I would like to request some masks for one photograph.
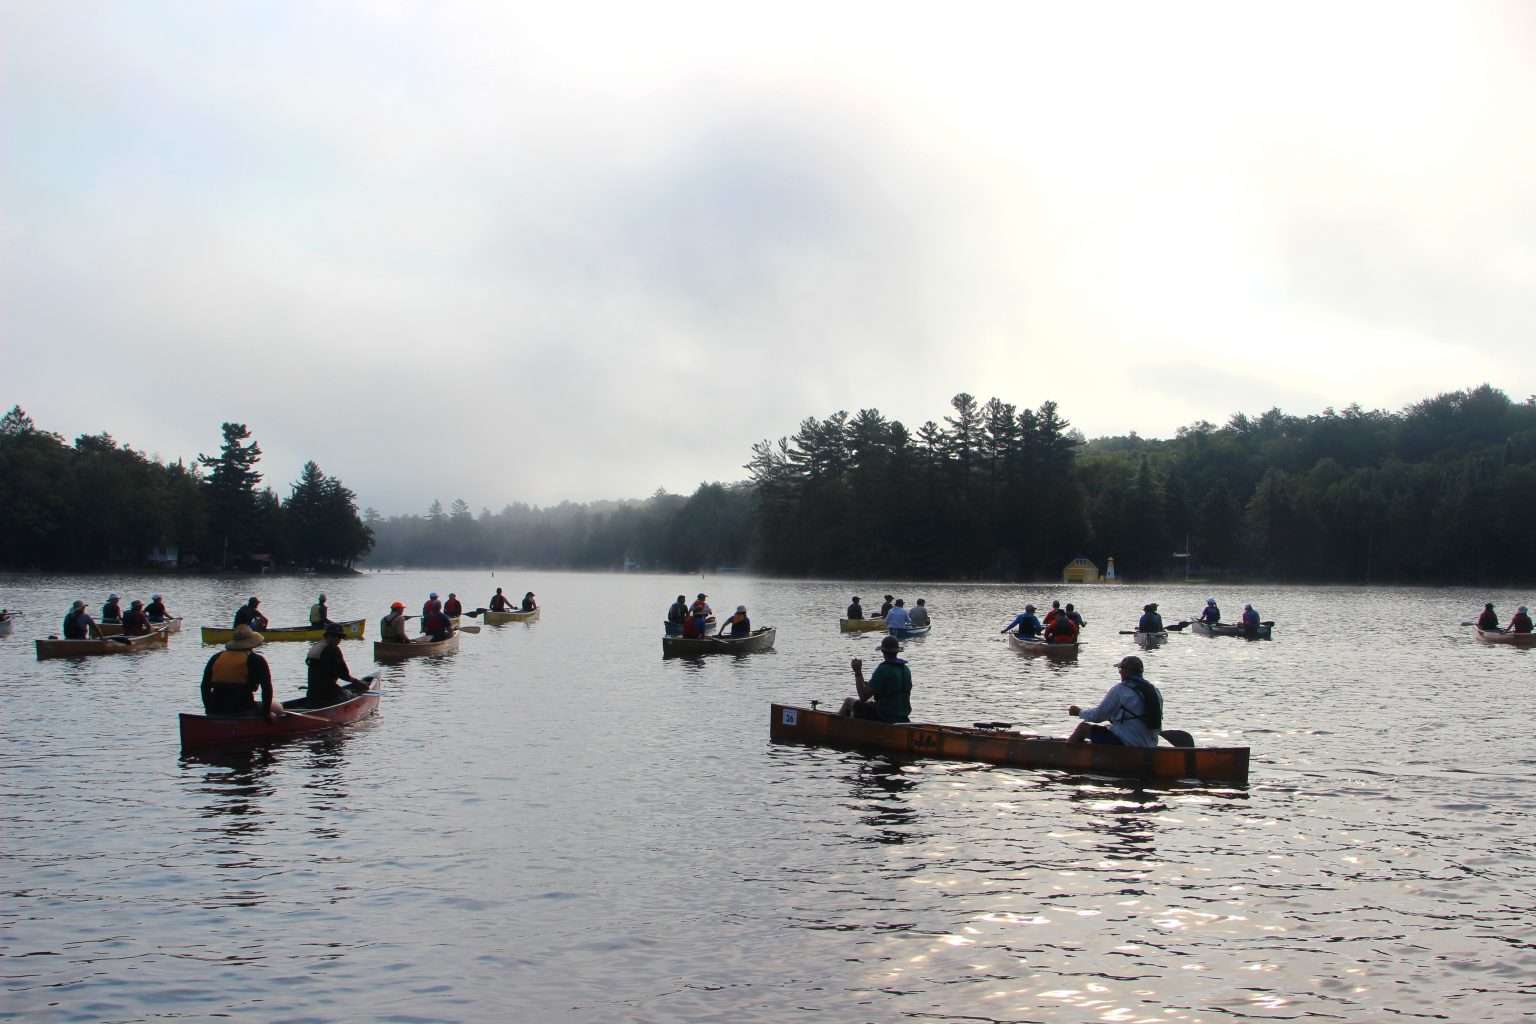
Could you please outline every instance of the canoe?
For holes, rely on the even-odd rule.
[[[1474,627],[1478,639],[1486,643],[1528,648],[1536,647],[1536,632],[1530,633],[1516,633],[1499,630],[1484,630],[1480,628]]]
[[[776,632],[774,627],[764,627],[753,631],[752,635],[737,638],[723,637],[688,638],[664,636],[662,640],[664,657],[701,655],[723,653],[739,654],[767,651],[773,648]]]
[[[839,632],[852,633],[874,631],[882,631],[886,629],[883,618],[873,617],[861,619],[851,619],[843,618],[839,620]]]
[[[1201,635],[1215,637],[1238,637],[1247,638],[1239,624],[1231,623],[1219,623],[1211,624],[1199,621],[1193,621],[1190,627],[1192,632]],[[1251,639],[1271,640],[1273,622],[1262,622],[1256,636]]]
[[[1077,658],[1081,645],[1078,641],[1070,644],[1056,644],[1048,643],[1041,639],[1034,640],[1021,638],[1011,632],[1007,634],[1010,648],[1021,653],[1046,656],[1059,659]]]
[[[14,624],[14,619],[8,618],[0,621],[0,637],[6,637],[12,635]]]
[[[845,717],[830,712],[772,704],[769,735],[772,741],[884,752],[912,758],[927,757],[1159,781],[1191,780],[1247,785],[1250,750],[1246,747],[1135,748],[1088,743],[1068,744],[1064,738],[1032,736],[1001,730],[956,727],[922,723],[892,724]]]
[[[456,632],[452,636],[440,641],[433,641],[424,637],[404,643],[376,641],[373,647],[375,661],[396,660],[412,657],[448,654],[458,652],[460,645],[460,634]]]
[[[168,633],[164,630],[159,630],[146,635],[135,637],[120,637],[109,639],[90,639],[76,640],[51,638],[35,640],[37,660],[59,657],[72,657],[123,654],[168,646]]]
[[[536,608],[530,611],[517,611],[501,612],[487,611],[483,613],[482,620],[486,625],[496,625],[514,622],[531,622],[539,619],[541,608]]]
[[[899,627],[890,629],[889,634],[900,639],[911,639],[925,636],[931,631],[931,623],[929,626],[915,627]]]
[[[1166,630],[1149,632],[1135,631],[1133,638],[1137,645],[1150,648],[1157,646],[1168,640],[1169,634]]]
[[[336,705],[319,709],[310,709],[307,697],[282,702],[285,708],[302,712],[309,717],[285,716],[274,722],[258,716],[210,716],[184,713],[179,716],[181,744],[185,748],[198,748],[239,746],[313,734],[351,723],[374,713],[381,697],[377,691],[369,691]]]
[[[182,617],[173,617],[150,625],[154,629],[163,629],[169,634],[175,634],[181,631],[183,621]],[[103,636],[116,636],[122,634],[122,623],[99,623],[98,628]]]
[[[323,639],[324,633],[323,627],[302,626],[290,627],[269,627],[259,630],[266,642],[313,642]],[[201,627],[201,639],[203,644],[226,644],[233,638],[234,628],[205,627]],[[336,623],[343,627],[343,638],[348,639],[360,639],[364,637],[366,620],[359,619]]]

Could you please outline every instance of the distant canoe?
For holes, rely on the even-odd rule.
[[[1246,634],[1241,625],[1233,623],[1208,623],[1200,621],[1193,621],[1190,628],[1196,634],[1213,637],[1237,637],[1262,640],[1271,640],[1274,622],[1265,622],[1261,623],[1256,634],[1251,637]]]
[[[1008,642],[1011,649],[1025,654],[1042,655],[1058,659],[1068,659],[1077,657],[1081,646],[1078,642],[1067,644],[1048,643],[1042,639],[1024,639],[1011,632],[1008,634]]]
[[[485,611],[481,620],[487,625],[496,625],[514,622],[531,622],[539,619],[541,608],[536,608],[529,611],[513,611],[503,612]]]
[[[413,657],[439,655],[457,652],[460,646],[460,634],[456,632],[446,639],[438,641],[422,638],[403,643],[376,641],[373,646],[374,656],[376,661],[397,660]]]
[[[1246,785],[1250,753],[1247,747],[1129,747],[1090,743],[1068,744],[1064,738],[1029,736],[1012,732],[917,723],[891,724],[842,716],[830,712],[773,704],[770,713],[771,741],[876,751],[912,758],[937,758],[1167,782],[1189,780]]]
[[[37,660],[61,657],[96,656],[131,653],[168,646],[168,633],[162,629],[143,636],[77,640],[52,638],[35,640]]]
[[[899,627],[890,629],[889,634],[903,640],[917,638],[925,636],[929,633],[932,627],[930,626],[914,627]]]
[[[269,627],[258,630],[266,642],[314,642],[324,638],[324,628],[308,626],[286,627]],[[201,639],[203,644],[224,644],[233,639],[234,628],[201,627]],[[359,619],[335,623],[343,628],[343,639],[360,639],[364,637],[366,620]]]
[[[776,628],[766,627],[756,630],[747,637],[719,637],[689,638],[664,636],[662,640],[664,657],[687,656],[726,653],[736,654],[762,652],[772,649],[776,635]]]
[[[167,634],[175,634],[181,631],[183,621],[182,616],[166,619],[159,623],[151,623],[151,629],[164,629]],[[122,634],[122,623],[99,623],[98,628],[103,636],[117,636]]]
[[[7,618],[0,621],[0,637],[6,637],[12,635],[14,624],[14,619]]]
[[[1157,646],[1168,640],[1169,636],[1168,630],[1161,631],[1135,631],[1133,638],[1135,643],[1140,646],[1149,648]]]
[[[184,748],[206,748],[242,746],[313,734],[349,724],[374,713],[378,708],[380,693],[369,691],[338,704],[318,709],[309,708],[307,697],[282,702],[284,708],[302,712],[304,717],[289,715],[273,721],[257,716],[209,716],[183,713],[179,717],[181,743]]]
[[[879,617],[859,619],[850,619],[844,618],[839,620],[839,632],[852,633],[874,631],[881,631],[886,629],[884,619]]]
[[[1485,630],[1474,627],[1478,639],[1485,643],[1526,648],[1536,647],[1536,632],[1530,633],[1517,633],[1500,630]]]

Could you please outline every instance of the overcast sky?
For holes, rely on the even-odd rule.
[[[1182,424],[1277,406],[1299,414],[1353,403],[1386,409],[1487,380],[1521,400],[1536,391],[1536,4],[918,4],[818,4],[50,3],[0,4],[0,397],[66,437],[102,431],[169,460],[217,450],[221,420],[247,422],[267,453],[262,467],[282,494],[309,457],[387,514],[463,497],[474,508],[690,491],[702,480],[739,480],[752,441],[793,432],[802,417],[873,406],[915,428],[961,391],[1033,406],[1050,397],[1085,434],[1169,435]]]

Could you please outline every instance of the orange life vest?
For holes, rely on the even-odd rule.
[[[252,686],[249,677],[248,659],[251,651],[225,651],[216,658],[211,671],[210,682],[216,685],[237,685]]]

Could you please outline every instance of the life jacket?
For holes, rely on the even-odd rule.
[[[1155,732],[1160,731],[1163,719],[1163,709],[1161,699],[1154,687],[1144,679],[1136,677],[1122,681],[1137,693],[1143,703],[1143,713],[1121,721],[1137,719],[1143,721]]]
[[[444,613],[451,617],[462,615],[462,603],[456,599],[451,599],[443,604],[443,609]]]
[[[111,602],[103,605],[101,616],[103,622],[117,622],[121,620],[121,609],[119,604],[115,602]]]
[[[1250,609],[1245,611],[1242,616],[1242,625],[1249,627],[1257,627],[1260,623],[1260,619],[1259,614],[1255,611]]]
[[[1500,627],[1497,616],[1493,611],[1485,610],[1479,618],[1477,624],[1479,629],[1490,630],[1496,630]]]
[[[702,618],[707,618],[710,611],[709,607],[705,601],[697,600],[689,607],[692,615]]]
[[[1220,620],[1220,615],[1219,608],[1214,605],[1207,605],[1203,611],[1201,617],[1201,621],[1209,623],[1218,623]]]
[[[88,629],[83,620],[86,614],[83,610],[76,612],[72,611],[66,615],[63,625],[63,631],[65,639],[86,639],[88,634]]]
[[[1078,627],[1072,620],[1063,613],[1052,622],[1049,630],[1051,643],[1072,643],[1076,641],[1078,636]]]
[[[210,682],[216,685],[237,685],[250,687],[254,690],[256,684],[250,683],[248,663],[250,651],[225,651],[216,657],[210,675]]]
[[[410,640],[405,631],[405,622],[403,613],[397,614],[392,613],[381,620],[381,638],[387,642],[404,642]]]
[[[1044,626],[1050,626],[1056,619],[1064,614],[1060,609],[1053,608],[1046,615],[1043,620]]]
[[[499,593],[492,597],[490,601],[490,606],[491,610],[500,612],[505,610],[510,607],[510,601],[503,595]]]
[[[682,624],[682,635],[686,638],[699,638],[702,634],[702,618],[697,616],[690,616],[685,618]]]
[[[1518,633],[1529,633],[1533,631],[1533,624],[1532,620],[1528,614],[1517,613],[1512,619],[1510,626],[1511,631]]]
[[[122,622],[123,634],[129,636],[144,635],[151,632],[149,620],[142,611],[135,612],[131,610],[124,615]]]
[[[327,618],[327,607],[323,604],[317,603],[311,607],[309,615],[310,625],[319,626],[324,624]]]
[[[151,622],[161,622],[166,616],[166,606],[161,602],[153,602],[144,608],[145,613]]]

